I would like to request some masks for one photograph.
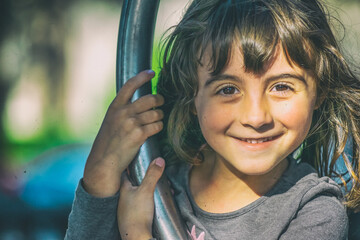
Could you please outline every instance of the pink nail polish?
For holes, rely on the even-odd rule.
[[[162,167],[166,164],[165,163],[164,159],[160,158],[156,158],[155,160],[155,164],[160,167]]]

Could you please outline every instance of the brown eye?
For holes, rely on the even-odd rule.
[[[227,86],[223,88],[219,91],[219,94],[226,95],[230,95],[238,93],[238,91],[235,87],[231,86]]]
[[[278,84],[280,85],[276,85],[274,88],[275,91],[285,91],[290,90],[290,87],[284,84]]]
[[[283,97],[287,97],[291,96],[292,93],[294,93],[294,88],[290,85],[287,83],[279,82],[281,83],[278,83],[273,86],[272,86],[271,90],[270,90],[273,96]]]

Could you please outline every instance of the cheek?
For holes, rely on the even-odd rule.
[[[197,110],[199,123],[203,133],[204,137],[208,136],[217,132],[224,132],[230,124],[231,114],[232,114],[230,110],[219,106],[213,105],[209,103],[205,105],[207,106],[199,106]]]
[[[281,105],[281,107],[277,108],[276,113],[277,118],[287,129],[297,131],[299,135],[303,135],[306,136],[309,130],[311,123],[312,119],[313,107],[311,102],[295,101],[290,103],[288,102]]]

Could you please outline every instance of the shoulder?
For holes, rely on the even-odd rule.
[[[345,207],[341,203],[335,196],[327,195],[319,195],[308,201],[299,209],[293,219],[290,223],[285,233],[283,234],[281,239],[295,239],[299,240],[304,239],[315,239],[319,240],[326,239],[347,239],[348,231],[348,218]]]
[[[341,189],[337,183],[328,177],[319,177],[315,170],[309,165],[305,163],[297,163],[291,160],[289,166],[277,184],[268,195],[270,197],[276,202],[281,202],[282,206],[285,204],[291,206],[298,211],[304,208],[305,206],[311,209],[311,206],[317,206],[314,208],[320,208],[322,209],[327,208],[336,209],[333,211],[344,211],[344,207],[342,203],[343,197]]]
[[[297,239],[346,239],[348,228],[348,218],[345,206],[342,204],[343,196],[340,188],[337,183],[327,177],[319,177],[315,171],[310,165],[303,163],[297,164],[292,163],[288,171],[283,178],[283,184],[287,189],[288,201],[295,205],[297,210],[294,213],[293,219],[290,222],[287,230],[282,239],[294,239],[290,236],[297,236]]]
[[[293,194],[301,195],[302,202],[306,202],[311,200],[318,196],[324,195],[325,196],[332,196],[340,200],[344,197],[343,196],[341,189],[337,183],[328,177],[319,177],[317,173],[313,167],[306,163],[298,163],[297,164],[295,160],[291,160],[289,166],[287,170],[284,174],[279,184],[281,188],[285,188]]]

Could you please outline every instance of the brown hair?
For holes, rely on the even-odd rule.
[[[264,66],[270,61],[278,44],[282,45],[289,62],[310,71],[315,75],[320,106],[314,113],[311,129],[302,146],[301,161],[309,163],[317,169],[320,175],[326,175],[338,179],[340,183],[349,188],[346,197],[347,207],[360,209],[360,184],[359,180],[360,144],[360,81],[352,72],[345,60],[329,25],[330,18],[323,6],[316,0],[289,1],[283,0],[194,0],[189,6],[183,18],[166,39],[163,46],[164,57],[162,70],[159,77],[158,90],[165,98],[165,123],[167,127],[162,136],[165,143],[164,154],[167,159],[172,160],[180,159],[196,164],[202,161],[197,155],[199,149],[205,142],[200,130],[196,116],[193,114],[195,97],[198,89],[197,70],[206,47],[210,46],[212,50],[211,67],[214,75],[219,74],[228,62],[234,41],[242,51],[246,71],[258,72],[264,70]],[[352,152],[351,157],[346,152]],[[342,170],[341,165],[347,166]]]

